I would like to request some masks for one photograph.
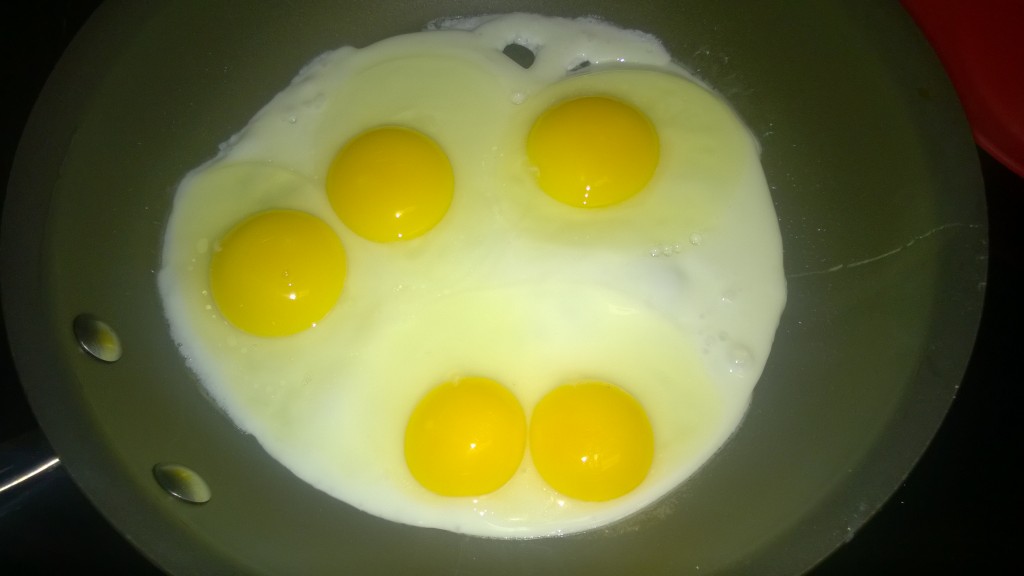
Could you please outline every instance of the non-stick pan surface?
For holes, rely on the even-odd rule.
[[[972,342],[983,293],[985,220],[974,152],[953,94],[929,50],[897,5],[852,3],[845,5],[727,6],[667,3],[662,6],[488,4],[383,6],[310,4],[220,10],[219,4],[148,7],[115,4],[103,7],[58,68],[28,127],[12,178],[4,225],[4,303],[17,360],[41,424],[77,480],[113,522],[168,569],[313,573],[319,570],[473,572],[585,571],[591,573],[634,571],[788,573],[808,567],[859,526],[896,486],[931,436],[954,393]],[[296,481],[236,430],[203,398],[166,334],[152,277],[173,185],[185,170],[206,158],[313,55],[342,43],[359,44],[417,28],[434,16],[511,9],[567,14],[600,14],[619,24],[654,31],[677,57],[723,91],[760,138],[785,240],[790,300],[769,365],[740,433],[713,462],[672,497],[668,514],[644,515],[614,530],[557,540],[500,543],[402,527],[362,515]],[[117,328],[127,351],[119,362],[103,365],[82,354],[70,333],[71,320],[82,312],[95,314]],[[194,507],[169,498],[153,481],[150,470],[157,461],[183,462],[201,472],[215,492],[209,504]]]

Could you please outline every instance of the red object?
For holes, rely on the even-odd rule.
[[[1020,175],[1024,177],[1024,0],[901,0],[904,7],[921,28],[943,63],[962,102],[977,143],[995,158]]]

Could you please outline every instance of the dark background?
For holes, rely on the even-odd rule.
[[[990,267],[985,307],[975,349],[959,394],[933,442],[899,490],[854,538],[811,572],[815,576],[911,573],[946,574],[1015,573],[1016,550],[1024,543],[1024,520],[1021,516],[1024,485],[1017,465],[1024,453],[1024,425],[1018,416],[1024,403],[1019,352],[1020,297],[1013,282],[1022,272],[1016,223],[1024,207],[1024,181],[979,149],[990,217]],[[126,542],[90,504],[64,471],[60,468],[27,488],[18,488],[0,509],[0,573],[12,575],[104,572],[142,574],[160,573]],[[96,0],[46,0],[38,2],[9,2],[0,7],[4,47],[0,60],[3,89],[0,135],[0,174],[4,187],[20,134],[35,98],[66,45],[100,1]],[[34,429],[35,423],[12,366],[5,333],[0,332],[0,443]]]

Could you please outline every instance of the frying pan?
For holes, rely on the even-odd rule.
[[[4,311],[19,372],[41,427],[80,486],[127,538],[167,571],[185,573],[546,573],[801,573],[841,543],[882,504],[920,455],[952,400],[969,355],[984,295],[986,218],[975,152],[956,98],[932,53],[896,3],[882,2],[793,2],[780,6],[687,2],[461,2],[419,3],[321,2],[232,6],[226,1],[169,5],[104,4],[73,43],[36,104],[13,168],[2,224]],[[560,539],[497,541],[397,525],[360,513],[295,479],[238,430],[205,398],[168,336],[154,285],[162,234],[175,184],[188,169],[208,158],[311,58],[340,44],[362,45],[398,33],[415,31],[434,17],[517,10],[563,15],[593,14],[658,35],[678,60],[718,88],[758,136],[783,235],[790,298],[769,362],[740,430],[706,467],[657,506],[610,528]],[[118,332],[125,354],[115,362],[100,362],[83,351],[71,326],[82,313],[101,319]],[[200,506],[170,496],[153,478],[157,463],[185,464],[204,478],[213,497]]]

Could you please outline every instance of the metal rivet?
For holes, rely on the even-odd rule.
[[[506,56],[525,69],[529,69],[533,64],[536,57],[533,51],[522,45],[514,43],[509,43],[502,51]]]
[[[114,362],[120,359],[122,355],[122,348],[120,340],[116,333],[108,324],[89,314],[81,314],[73,320],[73,331],[81,347],[92,356],[104,362]]]
[[[182,465],[172,464],[156,464],[153,469],[153,474],[158,484],[170,494],[180,499],[191,503],[202,504],[208,502],[211,498],[211,490],[201,476],[191,469]]]

